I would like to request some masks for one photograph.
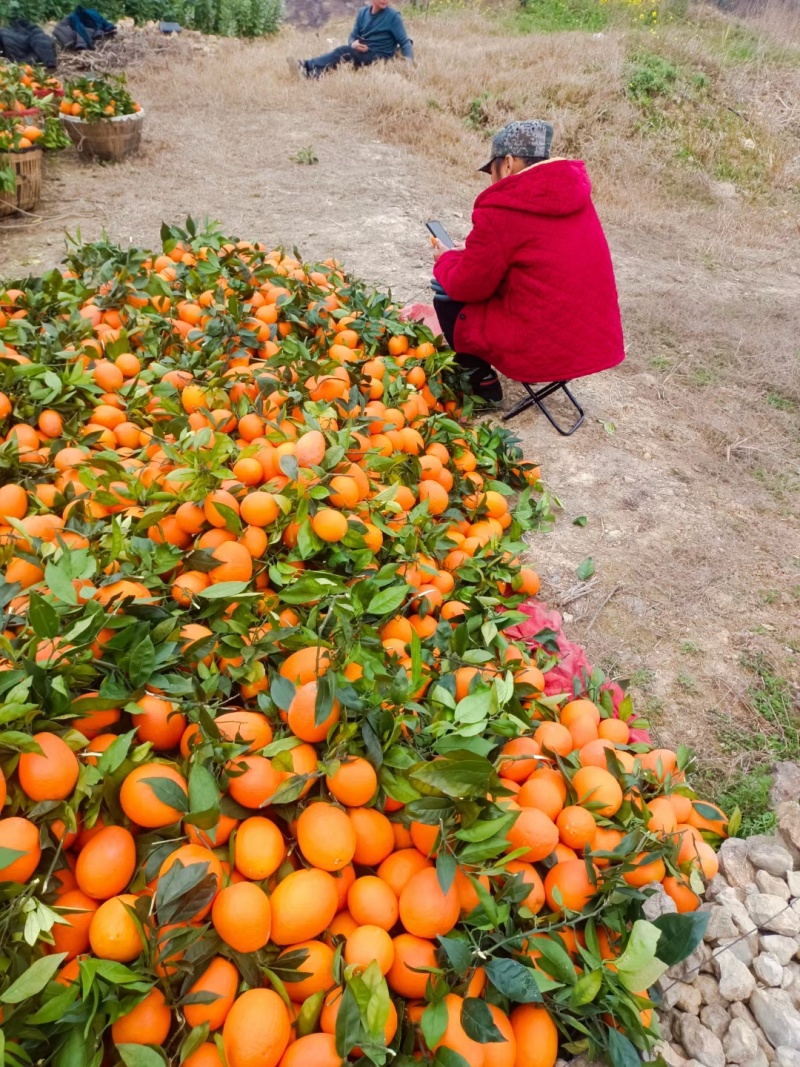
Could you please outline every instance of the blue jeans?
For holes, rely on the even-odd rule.
[[[305,61],[306,69],[310,77],[318,77],[327,70],[335,69],[343,62],[353,63],[355,67],[366,66],[381,58],[386,58],[369,51],[361,52],[354,49],[349,45],[341,46],[326,54]]]

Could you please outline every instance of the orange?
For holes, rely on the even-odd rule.
[[[675,902],[678,913],[684,913],[694,911],[700,906],[701,901],[691,888],[687,879],[682,876],[667,875],[662,881],[662,885],[666,894]]]
[[[553,851],[559,841],[559,832],[554,822],[547,815],[535,808],[522,808],[518,813],[516,821],[506,834],[506,839],[509,843],[509,852],[525,847],[526,851],[517,857],[525,862],[534,863],[544,859]]]
[[[330,873],[315,869],[305,869],[293,872],[281,881],[272,894],[270,900],[272,911],[272,941],[279,945],[289,945],[316,938],[327,928],[337,911],[338,899],[336,882]]]
[[[100,905],[92,917],[89,930],[89,940],[92,951],[96,957],[124,963],[130,962],[140,955],[144,946],[136,925],[127,908],[135,906],[136,898],[133,894],[124,894],[111,898]]]
[[[432,866],[431,862],[415,848],[402,848],[388,856],[380,865],[377,870],[378,877],[389,886],[398,898],[412,876],[422,869]]]
[[[300,850],[307,861],[314,866],[326,871],[336,871],[350,863],[354,856],[356,848],[356,834],[352,823],[343,809],[322,801],[309,805],[302,813],[297,822],[296,833]]]
[[[444,997],[444,1002],[447,1012],[447,1024],[443,1035],[433,1047],[432,1051],[441,1048],[451,1049],[459,1055],[473,1067],[485,1067],[484,1045],[475,1041],[468,1037],[461,1023],[461,1014],[464,1002],[463,998],[453,993],[449,993]]]
[[[723,837],[727,837],[728,818],[719,806],[705,802],[695,801],[692,805],[692,809],[685,822],[699,830],[708,831]]]
[[[623,800],[622,790],[616,779],[608,770],[598,767],[583,767],[574,774],[572,781],[572,786],[577,795],[577,802],[582,805],[590,804],[598,806],[593,809],[595,813],[608,818],[612,817],[621,807]]]
[[[136,701],[137,706],[141,709],[141,713],[135,713],[132,720],[137,730],[137,738],[140,743],[149,741],[157,751],[165,751],[177,747],[186,726],[186,718],[178,711],[178,706],[170,701],[148,694]]]
[[[236,868],[244,877],[254,881],[261,881],[269,877],[279,868],[285,857],[286,847],[282,834],[274,822],[264,816],[254,816],[242,821],[238,828],[234,844],[234,863]]]
[[[336,772],[332,775],[326,776],[326,784],[331,793],[339,802],[348,806],[357,807],[367,804],[375,794],[378,784],[377,775],[371,764],[365,758],[357,757],[342,762]]]
[[[655,749],[640,756],[642,767],[651,772],[658,780],[663,782],[668,776],[672,776],[676,781],[682,780],[683,776],[677,769],[677,755],[674,751],[667,749]]]
[[[0,869],[0,882],[16,882],[22,884],[26,883],[38,866],[41,855],[41,849],[38,826],[26,819],[18,816],[0,819],[0,848],[12,850],[21,853]]]
[[[179,822],[188,803],[188,794],[186,781],[174,767],[165,764],[147,763],[139,766],[129,773],[123,782],[120,793],[120,803],[124,812],[131,821],[143,827],[155,829]],[[183,796],[184,810],[173,807],[171,803],[159,798],[155,789],[163,789],[171,802],[174,795],[176,803]],[[167,784],[160,786],[156,783],[160,781]]]
[[[72,793],[78,778],[80,767],[76,756],[62,738],[55,734],[45,731],[33,735],[33,740],[42,748],[42,754],[25,752],[19,758],[18,775],[21,788],[30,799],[36,802],[58,800],[63,800]]]
[[[483,1047],[484,1051],[484,1067],[516,1067],[517,1061],[517,1048],[516,1039],[509,1017],[496,1005],[488,1004],[494,1024],[503,1036],[504,1041],[486,1043]]]
[[[350,887],[347,898],[347,907],[356,922],[361,926],[377,926],[387,931],[392,929],[396,923],[399,915],[398,898],[391,887],[379,877],[367,875],[357,878]]]
[[[300,1003],[317,993],[329,991],[335,984],[333,974],[334,952],[330,946],[319,940],[308,940],[293,945],[282,954],[301,952],[305,954],[305,958],[297,968],[298,972],[307,973],[307,977],[294,981],[284,981],[287,992],[293,1001]]]
[[[403,933],[393,939],[394,957],[392,965],[386,975],[387,982],[391,990],[400,996],[411,999],[419,999],[425,996],[426,987],[430,976],[421,968],[434,969],[438,967],[434,941],[407,933]]]
[[[271,927],[271,908],[269,899],[262,889],[250,882],[238,882],[223,888],[214,900],[211,915],[213,926],[220,938],[235,951],[243,953],[256,952],[268,943]]]
[[[340,1067],[343,1061],[336,1051],[336,1039],[333,1034],[325,1033],[314,1033],[303,1036],[291,1043],[280,1061],[279,1067]]]
[[[562,910],[581,911],[597,891],[597,886],[588,875],[585,861],[578,859],[571,859],[557,864],[548,871],[544,881],[545,893],[548,905],[552,910],[557,912]],[[594,871],[596,881],[600,872],[591,864]]]
[[[591,813],[584,808],[576,805],[571,805],[564,808],[559,814],[556,821],[561,841],[570,848],[580,850],[588,846],[592,847],[597,831],[597,826],[594,818]]]
[[[112,1024],[111,1035],[115,1044],[163,1045],[169,1035],[172,1019],[172,1014],[161,989],[154,988],[129,1012],[121,1016]]]
[[[639,888],[654,882],[661,882],[666,874],[666,868],[663,860],[659,858],[653,860],[648,852],[642,852],[635,856],[626,858],[625,865],[633,865],[631,870],[623,872],[623,878],[630,885]]]
[[[394,947],[390,936],[385,927],[367,924],[361,925],[347,937],[344,950],[344,959],[347,964],[365,970],[372,961],[376,961],[383,975],[387,974],[394,961]]]
[[[227,1067],[277,1067],[291,1037],[290,1021],[285,1005],[277,993],[272,990],[255,988],[245,992],[236,999],[227,1016],[223,1029],[223,1045]]]
[[[269,803],[280,787],[283,777],[283,773],[275,769],[268,758],[257,755],[246,755],[233,759],[228,766],[229,774],[228,790],[232,798],[246,808],[257,809]]]
[[[435,869],[426,868],[413,875],[399,896],[399,909],[400,919],[407,932],[417,937],[433,938],[447,934],[456,924],[460,916],[460,904],[456,889],[452,884],[447,893],[443,893]]]
[[[546,899],[544,885],[538,872],[533,865],[517,860],[507,863],[505,869],[510,875],[519,874],[524,885],[531,888],[527,896],[520,902],[520,906],[525,907],[534,914],[538,914],[544,905]]]
[[[229,492],[225,490],[215,490],[206,497],[202,507],[207,521],[213,526],[219,528],[226,528],[228,521],[225,514],[217,509],[217,505],[221,505],[238,516],[240,511],[239,504],[235,497]]]
[[[55,953],[65,952],[67,962],[89,949],[89,930],[94,913],[98,907],[98,902],[79,889],[74,889],[63,893],[58,897],[57,908],[66,910],[61,915],[70,925],[55,924],[52,928]]]
[[[253,559],[246,546],[235,541],[223,543],[214,549],[212,554],[218,565],[209,570],[209,578],[213,584],[228,582],[238,582],[247,583],[251,580],[253,573]]]
[[[24,518],[28,510],[28,494],[22,486],[15,484],[8,484],[0,487],[0,521],[7,523],[9,518],[20,520]]]
[[[249,525],[257,527],[265,527],[271,525],[278,517],[280,513],[277,503],[272,493],[264,491],[258,491],[247,494],[242,500],[240,507],[240,515],[242,520]]]
[[[508,741],[502,749],[502,755],[507,758],[500,763],[498,770],[499,775],[517,782],[524,782],[541,765],[541,761],[531,758],[523,758],[527,756],[533,757],[541,754],[541,747],[533,737],[520,737]]]
[[[295,736],[308,743],[317,743],[324,740],[339,718],[340,708],[338,701],[334,699],[331,709],[321,722],[316,721],[317,682],[313,680],[300,685],[289,707],[288,716],[289,728]]]
[[[352,862],[363,866],[376,867],[394,850],[394,836],[391,823],[387,817],[373,808],[350,808],[348,814],[356,833],[356,848]]]
[[[583,698],[570,701],[564,705],[560,712],[559,717],[561,724],[568,728],[581,719],[587,717],[596,725],[600,724],[601,716],[599,708],[592,701]]]
[[[249,742],[248,752],[256,752],[270,744],[273,739],[273,731],[268,719],[262,713],[240,709],[222,713],[215,718],[214,722],[224,739],[240,743]]]
[[[219,956],[213,959],[200,976],[189,989],[189,995],[204,993],[213,994],[216,998],[208,1003],[192,1003],[184,1005],[183,1012],[189,1026],[193,1028],[207,1023],[210,1030],[214,1031],[222,1026],[234,1002],[239,982],[239,973],[233,963]]]
[[[563,798],[561,790],[552,778],[538,777],[530,777],[521,787],[515,798],[516,802],[523,808],[534,808],[545,813],[551,820],[555,820],[563,808]]]
[[[331,543],[342,541],[349,529],[347,518],[338,511],[328,508],[322,508],[313,516],[311,523],[313,530],[323,541]]]
[[[192,844],[187,844],[179,847],[168,855],[160,867],[158,877],[162,879],[176,863],[180,863],[184,868],[194,867],[205,868],[203,878],[210,876],[215,880],[215,896],[222,886],[223,872],[221,864],[214,852],[202,845]],[[197,920],[206,916],[211,909],[211,902],[196,911],[193,917]]]
[[[314,645],[299,650],[289,655],[280,667],[280,674],[297,685],[302,685],[315,680],[326,673],[330,665],[330,659],[326,650],[319,646]]]
[[[555,753],[562,756],[568,755],[575,746],[569,729],[559,723],[544,721],[539,724],[535,734],[535,738],[543,753]]]
[[[648,830],[653,833],[665,834],[673,832],[677,826],[677,819],[674,807],[667,797],[657,797],[650,801],[646,806],[649,815]]]
[[[517,1057],[514,1067],[554,1067],[558,1054],[559,1035],[556,1026],[546,1008],[528,1004],[516,1006],[510,1014],[509,1018],[517,1046]]]
[[[216,1044],[211,1042],[206,1042],[184,1060],[183,1067],[223,1067],[222,1061],[218,1052]]]
[[[630,734],[630,729],[625,721],[617,718],[608,718],[601,721],[598,726],[598,734],[600,738],[609,740],[619,745],[624,745],[628,743]]]
[[[137,863],[135,840],[131,833],[122,826],[108,826],[101,829],[84,847],[79,854],[75,870],[75,875],[79,888],[86,894],[96,900],[105,900],[123,892],[133,877]]]

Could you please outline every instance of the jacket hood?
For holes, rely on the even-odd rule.
[[[498,208],[549,216],[565,216],[573,214],[583,208],[591,198],[591,183],[583,161],[557,159],[531,166],[525,170],[502,180],[484,190],[476,199],[475,207]]]

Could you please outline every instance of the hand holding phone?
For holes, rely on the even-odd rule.
[[[455,247],[453,240],[438,220],[431,220],[426,223],[427,228],[435,242],[438,242],[445,246],[446,249],[451,249]]]

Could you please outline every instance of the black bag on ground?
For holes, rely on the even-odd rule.
[[[45,33],[41,27],[22,19],[16,19],[8,27],[0,28],[0,54],[14,63],[31,63],[40,64],[49,69],[56,69],[56,52],[54,38]]]

